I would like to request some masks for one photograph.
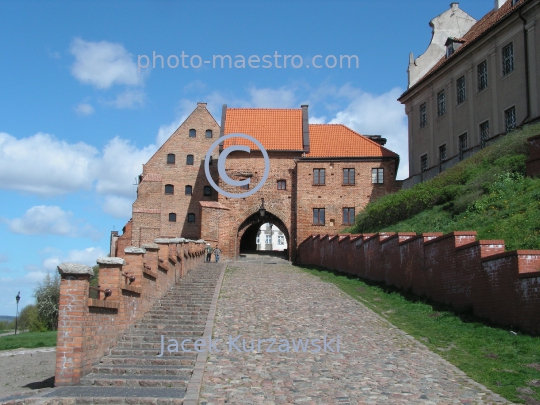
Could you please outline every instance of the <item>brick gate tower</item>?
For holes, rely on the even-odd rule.
[[[132,218],[125,227],[123,236],[112,235],[111,256],[126,245],[138,246],[153,242],[156,237],[173,238],[204,239],[220,246],[225,257],[235,258],[243,251],[255,250],[257,232],[263,223],[272,223],[286,236],[289,260],[294,260],[297,245],[313,233],[335,233],[353,224],[355,216],[371,201],[383,195],[397,191],[401,184],[395,180],[400,157],[383,146],[387,140],[378,136],[363,136],[340,124],[308,124],[308,105],[295,109],[229,108],[224,104],[220,126],[206,108],[206,103],[198,103],[197,107],[143,167],[139,180],[137,198],[133,205]],[[217,192],[211,186],[205,175],[204,166],[205,155],[213,142],[219,137],[235,133],[247,134],[258,140],[268,152],[270,163],[269,176],[260,190],[245,198],[231,198]],[[225,141],[213,150],[209,165],[212,178],[223,191],[237,194],[245,192],[259,184],[265,169],[261,151],[255,144],[240,138],[233,138]],[[251,153],[235,151],[227,156],[225,167],[228,176],[234,180],[250,179],[250,184],[244,188],[231,186],[218,177],[217,161],[221,152],[234,144],[250,146]]]

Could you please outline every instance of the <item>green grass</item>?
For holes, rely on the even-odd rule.
[[[0,350],[8,350],[20,348],[28,348],[51,347],[56,346],[57,338],[57,331],[50,331],[48,332],[26,332],[15,335],[9,335],[0,337]]]
[[[451,168],[431,180],[417,185],[413,188],[385,196],[370,204],[357,216],[355,226],[345,231],[355,233],[390,231],[437,232],[449,232],[459,230],[477,230],[479,239],[505,239],[507,250],[520,249],[540,249],[540,179],[524,178],[528,150],[526,142],[527,138],[540,132],[540,123],[512,132],[499,141]]]
[[[300,267],[305,271],[337,286],[343,291],[380,315],[396,326],[414,337],[433,351],[462,370],[471,378],[511,401],[524,403],[516,389],[528,387],[536,393],[529,396],[540,402],[540,388],[527,384],[531,381],[540,379],[540,338],[526,335],[513,335],[509,330],[489,325],[468,313],[457,313],[449,308],[377,283],[366,281],[340,273],[314,267]],[[536,365],[537,369],[527,365]]]

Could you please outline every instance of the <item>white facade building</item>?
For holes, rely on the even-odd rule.
[[[269,223],[264,223],[261,227],[258,232],[257,239],[256,237],[257,250],[278,251],[282,251],[287,249],[287,242],[285,236],[276,226]]]

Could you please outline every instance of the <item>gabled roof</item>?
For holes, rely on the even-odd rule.
[[[404,93],[402,95],[400,99],[425,80],[436,72],[445,65],[454,59],[467,48],[494,27],[502,20],[529,0],[521,0],[513,6],[512,4],[512,0],[507,0],[501,7],[496,10],[492,10],[486,14],[483,18],[476,22],[466,34],[461,38],[454,40],[463,44],[449,57],[444,56],[433,66],[431,70],[427,73]]]
[[[309,158],[318,157],[398,157],[397,154],[385,148],[376,142],[355,132],[342,124],[309,124],[310,140],[310,152],[305,155]]]
[[[227,108],[224,129],[224,135],[235,133],[241,133],[249,135],[258,140],[266,150],[280,151],[303,151],[302,126],[302,109],[277,109],[255,108]],[[244,141],[239,138],[232,138],[224,142],[224,148],[234,145],[246,145],[253,149],[258,149],[258,147],[249,141]]]

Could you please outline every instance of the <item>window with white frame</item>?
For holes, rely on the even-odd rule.
[[[265,235],[265,243],[267,244],[271,244],[272,242],[272,240],[271,235],[267,235],[269,234]]]
[[[372,171],[372,183],[375,184],[383,184],[384,182],[384,169],[382,168],[373,168]]]
[[[285,236],[283,235],[278,235],[278,245],[284,245],[285,243]]]

